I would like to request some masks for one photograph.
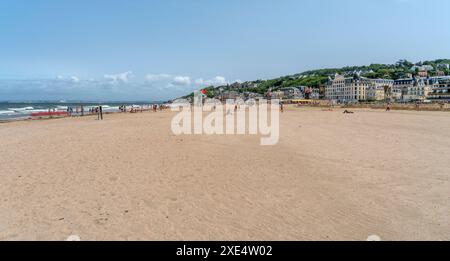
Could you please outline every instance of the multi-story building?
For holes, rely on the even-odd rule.
[[[312,93],[310,95],[310,99],[312,99],[316,100],[320,99],[320,89],[318,88],[312,88]]]
[[[438,66],[438,69],[450,69],[450,65],[448,64],[438,64],[437,68]]]
[[[428,71],[426,70],[422,70],[418,72],[418,76],[421,77],[428,77]]]
[[[354,102],[368,100],[380,100],[384,99],[384,94],[385,86],[392,87],[394,83],[394,80],[382,79],[372,79],[361,77],[358,74],[353,77],[345,78],[344,76],[336,74],[333,80],[330,78],[325,89],[325,95],[326,99],[335,100],[339,102]]]
[[[373,84],[368,87],[366,92],[367,100],[372,101],[381,101],[385,99],[385,88],[382,86],[378,86]]]
[[[390,100],[398,101],[402,100],[402,95],[403,97],[402,90],[402,89],[395,85],[394,85],[391,90],[391,97],[392,99]]]
[[[441,77],[445,76],[445,72],[440,70],[437,70],[436,72],[436,76]]]
[[[428,78],[417,78],[413,77],[413,78],[395,80],[393,89],[401,91],[402,96],[402,100],[406,101],[421,100],[425,100],[432,91],[432,81]]]
[[[434,70],[434,67],[430,65],[416,65],[411,68],[411,72],[412,70],[413,72],[418,70],[419,71],[429,71]]]
[[[448,78],[443,78],[440,80],[435,81],[432,88],[432,92],[428,95],[430,100],[441,101],[450,101],[450,79]]]
[[[435,83],[439,81],[443,81],[450,80],[450,76],[437,76],[433,77],[429,77],[428,79],[431,83],[431,84]]]
[[[222,93],[221,97],[222,101],[229,99],[235,99],[239,97],[240,96],[238,92],[236,91],[226,91]]]
[[[244,95],[245,99],[263,99],[265,98],[263,94],[252,92],[244,92]]]
[[[282,99],[286,96],[285,95],[284,91],[280,90],[278,90],[276,91],[271,92],[267,95],[272,99]]]
[[[303,98],[303,94],[299,88],[297,87],[288,87],[280,89],[281,92],[283,92],[283,98],[288,99],[292,99]]]

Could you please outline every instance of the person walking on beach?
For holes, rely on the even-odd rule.
[[[102,106],[100,106],[96,108],[98,119],[99,120],[103,120],[103,115]]]
[[[388,103],[386,109],[387,113],[388,112],[391,110],[390,105],[390,103]]]
[[[283,103],[280,103],[280,112],[283,113],[284,111],[284,107]]]

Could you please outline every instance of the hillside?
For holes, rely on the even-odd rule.
[[[408,74],[417,75],[420,66],[431,66],[428,70],[429,76],[435,76],[438,71],[443,71],[446,75],[450,75],[450,71],[448,67],[450,63],[450,59],[439,59],[437,60],[414,63],[402,59],[394,64],[373,64],[366,66],[352,66],[340,68],[333,68],[312,70],[293,75],[283,76],[275,79],[251,81],[242,83],[234,83],[230,85],[216,87],[212,86],[205,88],[207,92],[207,97],[214,97],[218,95],[220,88],[223,91],[236,91],[240,93],[247,92],[252,92],[261,94],[265,94],[269,89],[274,90],[286,87],[303,86],[318,88],[325,85],[329,77],[335,75],[336,73],[348,76],[359,74],[364,77],[371,78],[384,78],[394,80],[408,76]],[[192,93],[182,98],[193,97]]]

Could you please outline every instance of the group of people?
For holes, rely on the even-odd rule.
[[[74,111],[74,108],[69,106],[66,110],[68,115],[70,116],[79,115],[84,116],[84,106],[80,105],[82,106],[77,106]]]
[[[142,112],[148,110],[155,111],[153,112],[161,111],[168,108],[167,106],[160,104],[151,104],[149,105],[134,106],[120,105],[118,108],[119,112],[128,112],[133,113]],[[67,106],[66,111],[68,116],[84,116],[85,114],[85,110],[84,106],[79,106],[75,107]],[[102,110],[101,106],[96,106],[94,107],[90,107],[88,111],[89,115],[97,115],[102,114],[103,110]]]
[[[84,106],[78,106],[74,108],[75,107],[72,107],[68,106],[66,110],[68,116],[84,116],[85,110]],[[102,106],[97,106],[95,107],[90,107],[88,111],[89,114],[97,114],[100,112],[101,108],[100,107]]]
[[[126,105],[122,105],[120,106],[119,107],[119,111],[122,112],[126,112],[127,110]]]
[[[129,108],[129,112],[132,113],[142,112],[148,110],[150,110],[154,112],[161,111],[168,108],[167,106],[160,104],[150,104],[152,105],[133,106],[132,105],[130,110]],[[128,112],[127,106],[123,105],[124,106],[119,106],[120,113],[121,112]]]
[[[98,114],[100,110],[100,109],[99,105],[98,107],[93,107],[89,109],[89,114]]]

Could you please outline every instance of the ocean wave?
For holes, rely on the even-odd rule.
[[[44,112],[48,112],[48,109],[34,109],[32,110],[27,110],[26,113],[31,113],[29,114],[33,113]]]
[[[9,110],[0,110],[0,115],[11,115],[15,114],[15,111]]]
[[[23,107],[21,108],[8,108],[8,110],[18,112],[26,111],[35,109],[33,108],[35,107]]]

